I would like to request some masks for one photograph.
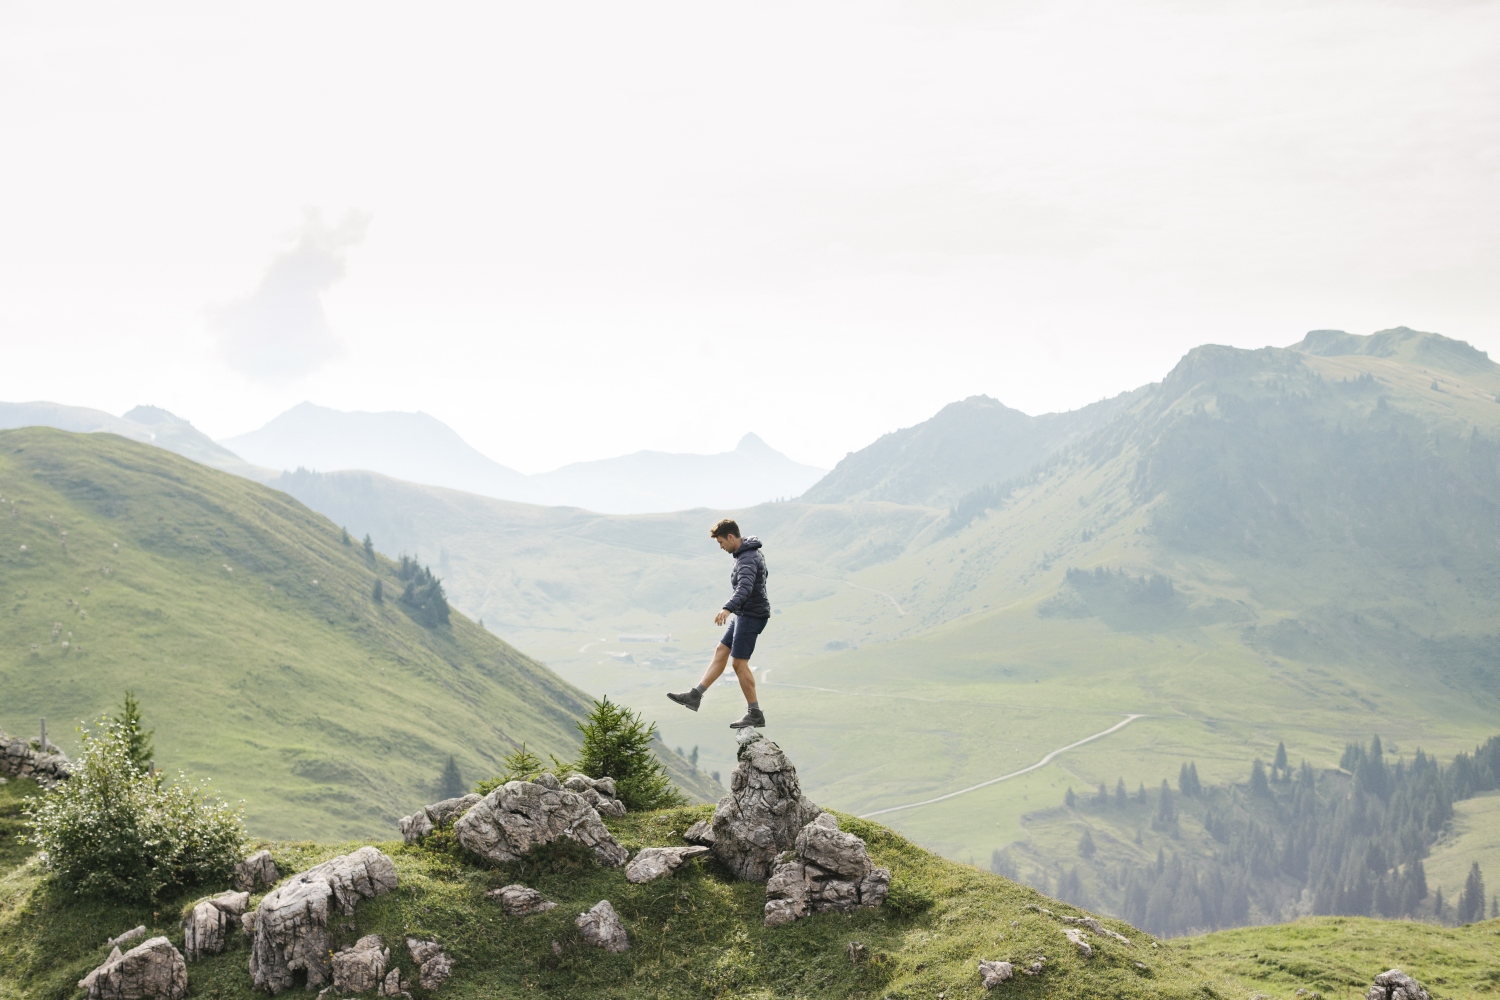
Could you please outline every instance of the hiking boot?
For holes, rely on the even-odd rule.
[[[766,721],[763,712],[758,710],[747,710],[746,714],[740,719],[730,724],[730,728],[735,729],[754,728],[765,727]]]
[[[668,693],[667,697],[672,701],[695,712],[699,710],[702,699],[702,692],[695,689],[682,693]]]

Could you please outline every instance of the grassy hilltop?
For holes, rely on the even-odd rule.
[[[878,911],[816,915],[774,931],[762,927],[763,886],[734,881],[712,864],[692,864],[673,878],[639,887],[569,851],[546,851],[524,863],[491,868],[443,848],[380,844],[396,861],[401,886],[391,895],[359,904],[354,918],[338,927],[335,947],[368,933],[380,933],[407,974],[414,970],[401,942],[408,933],[435,937],[458,961],[455,977],[430,996],[459,999],[536,995],[570,998],[880,998],[1013,996],[1063,998],[1247,998],[1256,993],[1291,1000],[1303,989],[1332,998],[1363,990],[1377,973],[1398,962],[1440,998],[1481,996],[1500,989],[1500,920],[1456,930],[1370,920],[1312,919],[1287,927],[1257,928],[1160,943],[1116,920],[1105,923],[1131,940],[1131,947],[1094,935],[1095,957],[1081,959],[1063,937],[1057,916],[1082,912],[1008,880],[939,858],[879,825],[841,816],[840,825],[866,838],[874,861],[893,870],[892,900]],[[14,847],[16,802],[31,782],[0,787],[0,1000],[62,1000],[76,996],[75,982],[106,957],[105,939],[139,923],[182,944],[177,914],[193,895],[147,908],[75,900],[44,884],[37,866]],[[189,966],[191,996],[251,999],[247,946],[237,934],[229,951]],[[625,847],[680,844],[680,832],[710,809],[695,808],[628,815],[608,823]],[[580,942],[572,917],[607,897],[626,923],[632,949],[623,955],[606,954]],[[560,904],[550,913],[524,919],[507,918],[483,892],[520,879]],[[978,958],[1026,961],[1047,956],[1041,976],[1019,975],[992,994],[979,987]],[[284,876],[361,845],[269,844]],[[863,944],[869,960],[851,963],[847,948]]]
[[[880,817],[947,857],[986,864],[993,850],[1013,845],[1024,877],[1056,883],[1063,867],[1077,867],[1093,899],[1109,901],[1105,864],[1209,847],[1189,828],[1184,842],[1127,824],[1094,825],[1101,861],[1085,865],[1076,852],[1080,822],[1057,814],[1067,788],[1158,786],[1191,759],[1208,785],[1239,783],[1284,740],[1292,762],[1336,770],[1344,745],[1382,735],[1393,758],[1408,760],[1418,747],[1445,760],[1492,735],[1500,712],[1500,573],[1495,560],[1500,522],[1500,367],[1465,343],[1398,329],[1366,338],[1323,331],[1288,349],[1195,348],[1166,378],[1062,422],[961,409],[849,458],[824,484],[848,480],[851,492],[733,513],[766,543],[775,616],[756,653],[776,737],[796,753],[809,794],[858,815],[932,798],[1029,766],[1047,753],[1139,713],[1143,718],[1019,778],[945,801]],[[690,681],[719,635],[708,619],[721,596],[729,563],[705,540],[710,511],[621,518],[510,505],[353,473],[283,478],[283,486],[312,506],[448,565],[455,600],[576,682],[654,713],[672,746],[702,744],[705,767],[728,768],[730,748],[719,732],[735,692],[715,690],[702,714],[662,714],[661,691]],[[1020,450],[1062,442],[1028,473],[971,489],[977,471],[964,466],[943,480],[933,456],[966,454],[939,433],[950,424],[963,434],[989,419]],[[1459,843],[1439,871],[1461,874],[1479,849]],[[671,632],[667,646],[619,644],[618,634]],[[979,454],[996,476],[1013,474],[1004,454]]]
[[[158,764],[212,777],[222,794],[247,800],[249,827],[261,836],[383,836],[395,819],[430,799],[449,754],[469,783],[499,771],[498,760],[523,740],[536,750],[571,757],[588,697],[455,610],[448,625],[424,626],[401,604],[397,566],[285,494],[122,438],[34,428],[0,432],[0,655],[0,726],[16,735],[33,734],[38,716],[49,719],[49,737],[68,749],[74,724],[114,710],[127,687],[137,693],[155,737]],[[676,779],[701,797],[714,788],[673,757]],[[384,601],[372,598],[377,579],[383,585]]]

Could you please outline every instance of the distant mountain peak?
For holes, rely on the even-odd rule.
[[[735,452],[768,452],[775,451],[764,440],[754,433],[750,432],[745,434],[740,440],[735,448]]]
[[[166,423],[173,423],[190,425],[190,421],[180,417],[163,408],[147,404],[141,404],[122,415],[123,419],[147,426]]]

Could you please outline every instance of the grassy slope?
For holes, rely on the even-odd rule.
[[[412,965],[399,941],[407,934],[433,935],[459,960],[455,978],[436,995],[452,998],[510,996],[531,992],[569,998],[778,997],[982,997],[975,966],[977,958],[1027,959],[1046,954],[1049,966],[1040,978],[1019,976],[1005,988],[1007,995],[1062,997],[1242,997],[1257,989],[1286,998],[1302,985],[1341,997],[1343,984],[1366,983],[1395,960],[1431,986],[1438,998],[1471,995],[1495,987],[1495,922],[1458,931],[1370,921],[1305,921],[1286,928],[1260,928],[1160,944],[1116,921],[1135,947],[1104,941],[1094,959],[1080,960],[1063,940],[1057,920],[1025,907],[1037,903],[1062,914],[1079,912],[1008,881],[936,857],[882,827],[842,816],[841,824],[867,838],[876,861],[893,869],[897,896],[925,895],[933,901],[929,909],[818,915],[774,931],[761,926],[762,886],[728,880],[713,864],[692,866],[672,880],[631,887],[622,874],[556,855],[551,862],[488,868],[441,850],[381,844],[396,860],[401,884],[395,894],[360,904],[353,920],[338,928],[337,945],[366,933],[382,933],[406,972]],[[144,908],[76,900],[46,886],[34,862],[22,862],[13,844],[14,813],[21,794],[36,791],[30,782],[0,786],[0,999],[50,1000],[75,996],[74,982],[105,957],[104,939],[140,922],[182,944],[175,916],[193,895]],[[193,996],[250,999],[246,944],[236,936],[231,951],[189,967]],[[581,944],[571,918],[602,898],[610,899],[626,922],[633,948],[623,956],[608,955]],[[679,832],[709,810],[700,808],[633,815],[610,824],[628,847],[680,843]],[[556,910],[526,920],[507,919],[482,892],[520,879],[560,903]],[[360,845],[270,844],[281,870],[287,874]],[[865,944],[873,961],[855,966],[845,956],[849,942]]]
[[[1395,339],[1378,354],[1200,351],[1170,381],[1139,396],[1118,440],[1072,454],[998,508],[952,536],[937,530],[941,513],[886,505],[766,505],[740,514],[743,525],[766,539],[776,616],[756,655],[774,731],[803,764],[804,782],[817,800],[858,813],[941,794],[1030,764],[1047,752],[1139,711],[1150,716],[1018,780],[882,820],[951,857],[983,864],[992,849],[1020,840],[1050,869],[1072,863],[1077,830],[1058,840],[1046,815],[1068,786],[1159,784],[1192,758],[1206,782],[1244,781],[1252,761],[1285,740],[1294,762],[1333,766],[1344,743],[1378,732],[1402,750],[1451,755],[1492,734],[1500,703],[1485,639],[1498,615],[1489,539],[1464,519],[1482,512],[1494,493],[1465,495],[1462,509],[1446,509],[1406,487],[1430,469],[1348,487],[1320,464],[1343,455],[1378,469],[1394,433],[1461,470],[1469,433],[1500,437],[1500,368],[1431,339]],[[666,689],[687,683],[719,636],[708,620],[728,565],[701,537],[708,511],[617,520],[574,512],[566,529],[536,519],[561,516],[373,486],[363,495],[330,487],[310,505],[342,503],[350,525],[381,515],[378,527],[427,555],[448,551],[457,598],[576,682],[652,710]],[[1071,565],[1170,574],[1180,591],[1177,604],[1149,612],[1117,600],[1071,594],[1063,573]],[[732,748],[721,734],[738,696],[726,687],[699,715],[659,715],[670,744],[702,746],[705,767],[727,769]],[[1143,495],[1138,474],[1146,457],[1209,456],[1183,467],[1223,471],[1229,496],[1209,477],[1167,479],[1165,492]],[[1235,508],[1236,492],[1254,493],[1258,481],[1287,501],[1313,534],[1302,538],[1266,511]],[[669,630],[682,641],[662,649],[617,644],[618,632]],[[1128,856],[1155,857],[1150,832],[1137,850],[1132,827],[1101,828]],[[1354,433],[1347,445],[1279,429],[1278,421]],[[1210,512],[1218,520],[1185,535],[1172,503]],[[1228,545],[1213,526],[1256,521],[1253,544]],[[1251,406],[1260,428],[1224,421],[1234,399]],[[1359,513],[1368,494],[1396,506]],[[609,659],[607,651],[633,652],[635,664]],[[853,539],[877,529],[863,549]]]
[[[8,605],[0,613],[0,724],[13,733],[32,733],[37,716],[49,718],[49,735],[66,748],[73,743],[72,725],[114,709],[126,687],[136,690],[155,736],[158,763],[212,777],[223,794],[248,800],[251,831],[273,836],[385,836],[395,818],[430,799],[447,754],[453,754],[469,781],[492,774],[514,743],[571,756],[588,697],[456,612],[450,626],[426,630],[401,610],[393,564],[381,556],[372,569],[357,545],[344,545],[337,526],[283,494],[168,453],[108,435],[78,435],[38,428],[0,434],[0,588]],[[370,596],[378,574],[389,598],[378,605]]]

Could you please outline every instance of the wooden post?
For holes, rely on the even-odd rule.
[[[46,720],[43,716],[40,721],[40,729],[41,743],[40,748],[42,753],[47,753],[47,748],[46,725]]]

